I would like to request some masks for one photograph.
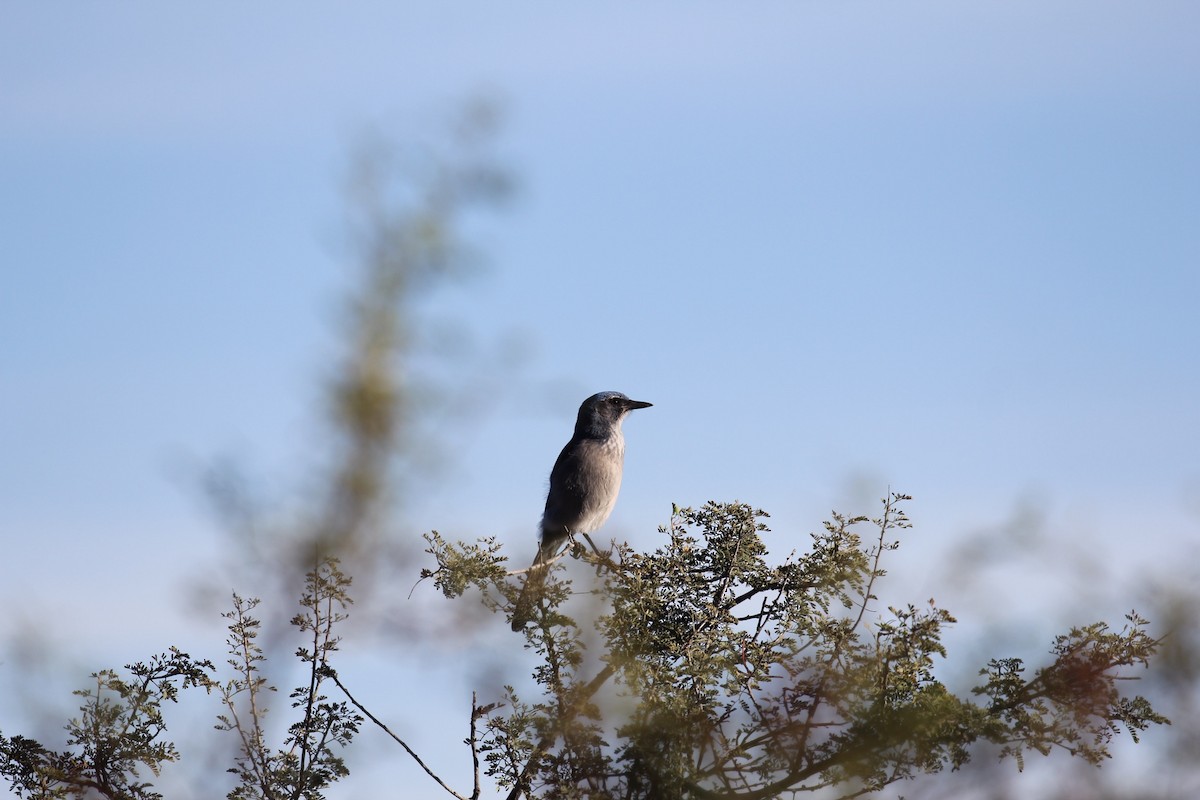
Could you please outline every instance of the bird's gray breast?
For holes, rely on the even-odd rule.
[[[619,435],[603,440],[590,441],[584,444],[592,450],[591,457],[584,459],[584,467],[588,488],[584,493],[584,500],[577,531],[582,532],[591,532],[596,530],[608,519],[616,503],[621,483],[623,468],[624,440]]]
[[[593,532],[607,520],[615,505],[620,488],[623,465],[624,441],[618,430],[608,437],[573,440],[563,451],[551,475],[551,483],[542,524],[543,536],[560,537],[568,533]]]

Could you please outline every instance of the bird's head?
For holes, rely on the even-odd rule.
[[[633,400],[619,392],[607,391],[598,393],[586,399],[580,407],[577,423],[577,430],[587,430],[592,431],[608,429],[619,425],[624,416],[631,410],[652,406],[649,402]]]

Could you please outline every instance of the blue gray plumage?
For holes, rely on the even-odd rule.
[[[555,557],[571,535],[594,532],[607,520],[615,505],[621,484],[625,444],[621,426],[622,420],[631,410],[650,407],[652,403],[632,400],[622,393],[609,391],[596,394],[584,401],[579,409],[574,433],[559,455],[550,475],[550,483],[541,524],[540,544],[515,607],[512,625],[513,631],[520,631],[532,616],[533,606],[540,594],[547,570],[545,565]]]

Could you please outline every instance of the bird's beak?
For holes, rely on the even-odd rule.
[[[626,405],[629,410],[651,407],[654,404],[644,401],[628,400]]]

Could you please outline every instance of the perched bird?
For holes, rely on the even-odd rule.
[[[545,508],[541,522],[540,544],[515,607],[511,629],[519,632],[531,618],[533,606],[540,594],[547,573],[546,564],[555,557],[571,534],[594,532],[607,520],[615,505],[621,484],[625,444],[621,426],[622,420],[630,410],[649,407],[652,403],[632,400],[622,393],[609,391],[595,394],[584,401],[580,407],[573,435],[561,451],[551,473]]]

